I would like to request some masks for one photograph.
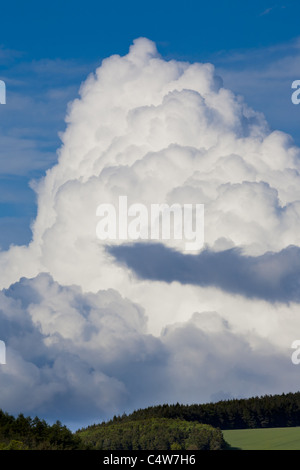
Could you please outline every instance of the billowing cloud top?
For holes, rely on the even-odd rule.
[[[293,289],[283,289],[275,295],[282,278],[287,282],[292,276],[298,286],[298,267],[290,268],[290,259],[297,259],[300,239],[300,196],[299,151],[288,135],[278,131],[271,132],[263,116],[249,108],[241,98],[224,88],[212,65],[165,60],[159,56],[154,43],[144,38],[138,38],[126,56],[111,55],[81,86],[80,97],[70,105],[57,163],[35,187],[38,198],[38,214],[33,226],[33,239],[29,247],[14,247],[0,255],[1,287],[5,288],[3,314],[7,325],[24,325],[25,331],[37,338],[37,352],[24,358],[23,342],[8,340],[15,362],[29,360],[31,370],[43,387],[50,382],[51,408],[56,393],[67,394],[72,389],[86,400],[92,395],[91,409],[103,414],[106,401],[98,390],[108,395],[113,407],[147,405],[146,385],[151,375],[162,373],[165,381],[154,400],[201,401],[222,390],[232,396],[278,389],[277,368],[286,367],[289,347],[298,324],[297,305],[299,298]],[[96,207],[104,202],[118,205],[118,198],[126,195],[129,203],[153,204],[158,203],[205,204],[205,245],[201,254],[186,256],[180,244],[173,240],[162,240],[159,248],[146,243],[141,257],[140,247],[130,246],[130,262],[124,241],[116,241],[112,250],[96,237]],[[130,364],[136,364],[138,375],[141,356],[147,365],[143,385],[136,385],[135,401],[128,400],[128,385],[125,372],[132,378]],[[61,379],[59,361],[73,370],[74,377],[66,384]],[[178,384],[178,395],[172,393],[176,363],[181,367],[183,379]],[[254,357],[260,361],[258,376],[245,365]],[[233,379],[217,382],[217,373],[222,367]],[[263,343],[271,378],[264,378]],[[202,320],[210,317],[209,340]],[[210,356],[214,344],[220,340],[223,346]],[[47,398],[42,394],[41,409],[47,409]],[[184,380],[190,380],[195,387],[184,388]],[[290,370],[290,389],[293,385],[294,369]],[[6,329],[13,337],[16,326]],[[232,345],[224,356],[221,349]],[[271,356],[278,361],[270,366]],[[49,279],[38,274],[48,272]]]

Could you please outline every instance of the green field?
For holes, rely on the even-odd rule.
[[[300,427],[288,427],[286,428],[255,429],[233,430],[228,430],[222,432],[225,440],[233,449],[250,450],[300,450]]]

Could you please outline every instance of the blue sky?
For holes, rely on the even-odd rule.
[[[144,36],[149,37],[160,45],[163,53],[192,59],[199,58],[199,54],[205,59],[209,54],[223,50],[268,46],[288,40],[298,35],[298,18],[299,6],[296,0],[274,2],[257,0],[242,2],[236,0],[208,2],[188,0],[184,2],[154,0],[145,2],[133,1],[122,2],[117,0],[111,2],[91,1],[82,2],[67,0],[62,2],[54,1],[42,4],[38,1],[6,3],[1,5],[2,33],[2,42],[8,48],[24,52],[29,59],[52,58],[93,60],[117,52],[121,54],[126,53],[128,45],[135,37]]]
[[[160,52],[164,58],[204,62],[212,62],[223,77],[225,86],[244,96],[249,105],[264,113],[271,127],[280,129],[291,134],[296,143],[300,145],[299,120],[300,109],[291,104],[291,82],[300,77],[299,62],[300,33],[298,20],[300,11],[299,1],[293,0],[273,3],[269,1],[188,1],[183,2],[157,1],[146,2],[130,1],[126,2],[116,1],[107,2],[91,1],[81,2],[65,0],[45,3],[37,1],[6,3],[1,4],[0,69],[0,79],[4,79],[7,85],[7,104],[0,107],[0,133],[1,137],[0,162],[0,245],[4,250],[11,244],[27,244],[31,236],[30,223],[36,215],[35,195],[28,185],[31,180],[40,178],[56,160],[56,151],[60,144],[59,133],[65,128],[64,119],[68,102],[76,97],[81,82],[100,64],[102,59],[115,53],[124,55],[135,37],[143,36],[155,41]]]

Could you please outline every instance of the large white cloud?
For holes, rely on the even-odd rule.
[[[223,87],[211,64],[194,64],[162,59],[151,41],[140,37],[124,58],[116,55],[106,59],[81,87],[79,99],[70,105],[57,163],[35,187],[38,198],[38,214],[33,226],[33,241],[28,247],[14,247],[0,255],[1,287],[7,288],[22,277],[35,278],[29,282],[24,279],[4,294],[4,315],[17,326],[28,320],[27,342],[32,335],[38,338],[33,357],[25,355],[23,343],[15,340],[12,326],[7,337],[12,365],[5,370],[2,389],[8,390],[17,382],[20,390],[24,389],[24,408],[58,410],[68,394],[72,397],[69,402],[70,417],[81,399],[103,414],[108,402],[114,408],[146,406],[148,401],[205,401],[222,391],[233,396],[295,388],[296,367],[291,364],[289,347],[300,327],[296,303],[287,304],[270,302],[270,298],[256,300],[242,292],[234,294],[220,283],[200,286],[137,277],[128,266],[120,263],[96,237],[96,208],[101,203],[118,203],[119,195],[126,195],[129,203],[205,203],[205,249],[215,252],[238,247],[242,256],[261,257],[256,267],[264,279],[263,255],[269,251],[281,251],[300,242],[300,196],[299,151],[284,132],[270,131],[262,115],[253,111],[239,98]],[[13,409],[19,398],[9,392],[0,402],[0,406]],[[17,375],[23,367],[36,385],[36,394],[32,394],[25,374]],[[162,240],[166,247],[183,250],[182,244],[169,240]],[[21,308],[20,304],[34,289],[33,300]],[[42,272],[49,272],[55,282],[44,276],[35,277]],[[208,319],[210,327],[208,332],[201,322]],[[275,281],[284,274],[285,261]],[[268,262],[266,269],[272,271],[272,263]],[[206,315],[194,312],[218,312]]]

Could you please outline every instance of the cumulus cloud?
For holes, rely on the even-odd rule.
[[[290,345],[300,327],[298,316],[298,251],[300,232],[300,195],[299,150],[287,135],[279,131],[271,132],[263,116],[249,108],[241,98],[224,88],[212,65],[163,60],[153,42],[141,37],[133,43],[126,57],[115,55],[106,59],[81,87],[80,96],[69,108],[57,163],[35,187],[38,199],[38,211],[33,227],[33,239],[29,246],[14,247],[0,254],[3,334],[8,345],[8,361],[11,365],[1,371],[3,393],[0,406],[12,411],[22,403],[23,409],[74,417],[103,416],[114,410],[122,411],[165,401],[204,401],[220,395],[234,396],[285,391],[297,388],[297,371],[290,359]],[[118,204],[119,195],[128,197],[128,204],[141,203],[148,207],[155,203],[205,204],[205,245],[200,253],[187,255],[181,240],[164,240],[154,249],[151,243],[126,247],[123,240],[116,240],[111,248],[96,238],[97,206],[102,203]]]
[[[113,414],[167,401],[187,403],[212,400],[215,394],[226,393],[230,396],[244,396],[250,391],[254,393],[287,390],[286,381],[295,388],[297,383],[297,372],[292,364],[286,368],[286,359],[277,348],[264,342],[257,344],[255,350],[251,347],[251,338],[233,333],[231,325],[215,312],[194,313],[188,321],[167,325],[160,336],[156,337],[146,332],[146,319],[143,309],[124,298],[113,289],[86,294],[77,286],[61,286],[47,274],[41,274],[32,279],[23,278],[0,294],[0,330],[7,347],[7,364],[0,367],[1,395],[1,407],[12,413],[24,412],[30,414],[36,413],[51,420],[58,416],[72,426],[75,422],[88,423],[97,419],[109,418]]]
[[[23,279],[1,292],[1,327],[1,334],[7,348],[7,367],[1,367],[1,407],[17,413],[19,405],[28,412],[38,412],[50,415],[51,411],[71,419],[74,412],[77,417],[91,417],[96,411],[108,416],[128,400],[128,390],[122,380],[118,379],[115,367],[122,369],[122,363],[143,362],[143,356],[148,354],[148,361],[154,355],[158,354],[154,338],[147,341],[143,334],[145,327],[145,316],[142,309],[123,298],[115,290],[101,291],[96,294],[83,294],[79,287],[62,287],[46,274],[41,274],[33,279]]]

